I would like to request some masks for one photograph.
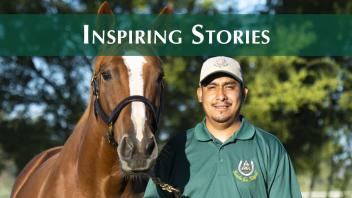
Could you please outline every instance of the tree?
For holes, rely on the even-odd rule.
[[[288,150],[299,173],[311,174],[311,189],[314,189],[321,171],[320,162],[327,162],[331,165],[330,183],[343,189],[348,187],[350,177],[339,177],[341,172],[351,175],[352,145],[351,125],[352,121],[352,57],[301,57],[293,56],[291,57],[234,57],[240,61],[244,71],[246,83],[250,90],[249,96],[244,107],[244,113],[254,124],[271,132],[278,136]],[[62,144],[68,136],[84,109],[89,91],[92,59],[84,57],[1,57],[0,62],[0,131],[0,158],[13,158],[20,170],[30,157],[51,146]],[[165,74],[165,79],[167,83],[162,116],[160,137],[163,142],[175,134],[181,132],[192,126],[204,116],[195,96],[201,66],[206,57],[163,57]],[[348,13],[352,10],[351,1],[341,1],[337,2],[325,0],[294,1],[282,0],[280,1],[267,1],[267,6],[258,8],[253,12],[273,13]],[[207,1],[203,4],[186,0],[169,2],[157,0],[149,4],[139,1],[122,1],[112,4],[116,11],[132,13],[139,10],[146,10],[155,13],[166,4],[172,4],[175,10],[203,14],[225,11],[235,13],[239,11],[235,5],[218,10],[215,1]],[[27,12],[54,13],[86,12],[95,13],[99,2],[81,1],[76,4],[42,0],[37,2],[13,1],[0,4],[0,12],[5,13]],[[26,149],[20,146],[28,144],[28,142],[35,142]],[[28,114],[34,110],[38,112],[37,116]],[[340,144],[344,139],[346,143]]]

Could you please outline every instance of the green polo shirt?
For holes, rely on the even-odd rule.
[[[301,197],[301,193],[290,158],[283,146],[277,138],[271,134],[254,126],[244,118],[242,117],[240,129],[233,134],[226,142],[222,143],[210,134],[207,129],[204,121],[196,125],[196,127],[178,135],[166,144],[159,156],[155,169],[155,174],[163,181],[181,190],[183,197],[196,198],[214,198],[255,197],[262,198],[267,197],[274,198],[292,198]],[[163,191],[150,180],[145,193],[145,197],[149,198],[166,197],[173,197],[170,193]]]

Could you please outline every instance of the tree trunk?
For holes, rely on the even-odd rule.
[[[308,197],[311,198],[312,198],[312,193],[314,189],[318,175],[319,175],[319,159],[318,162],[313,164],[312,171],[311,182],[310,184]]]
[[[330,172],[329,174],[327,187],[326,194],[326,198],[329,198],[330,197],[329,194],[332,188],[334,177],[335,170],[334,172],[335,169],[336,171],[336,165],[333,160],[331,156],[330,163]]]

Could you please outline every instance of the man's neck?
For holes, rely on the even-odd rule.
[[[229,122],[221,123],[208,121],[211,119],[206,119],[206,126],[208,130],[212,135],[223,143],[228,139],[240,128],[241,122],[239,116],[233,120]]]

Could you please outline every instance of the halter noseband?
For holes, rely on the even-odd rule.
[[[153,119],[152,125],[154,133],[158,129],[158,125],[161,109],[162,100],[163,86],[163,81],[161,81],[160,86],[160,104],[159,108],[152,104],[148,99],[143,96],[137,95],[133,95],[123,99],[113,110],[109,117],[103,110],[99,101],[99,86],[96,80],[97,75],[94,73],[91,81],[93,88],[93,93],[95,96],[94,107],[94,111],[95,115],[100,117],[108,126],[107,140],[114,148],[118,148],[118,143],[115,141],[114,136],[113,126],[122,110],[125,107],[130,103],[133,102],[142,102],[148,107],[152,114],[153,118]]]

